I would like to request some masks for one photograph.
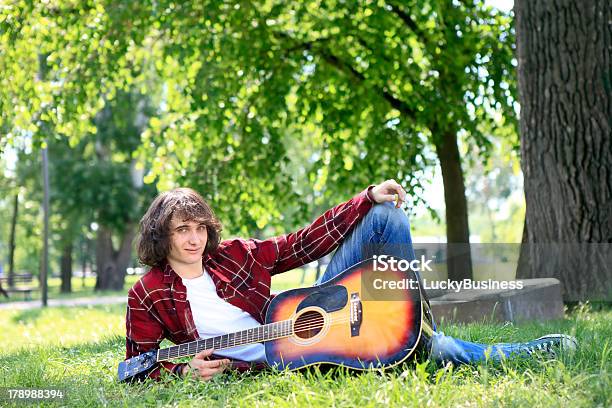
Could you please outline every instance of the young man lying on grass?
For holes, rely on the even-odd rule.
[[[338,248],[318,284],[324,282],[364,259],[363,246],[389,244],[390,255],[409,260],[414,259],[408,219],[399,207],[407,195],[404,190],[395,180],[388,180],[378,185],[372,185],[348,201],[330,209],[308,226],[296,232],[264,240],[240,239],[220,240],[221,226],[210,207],[198,193],[188,188],[180,188],[160,194],[153,202],[140,222],[138,256],[141,262],[152,268],[129,290],[126,323],[126,359],[159,347],[162,340],[167,339],[178,344],[256,327],[262,325],[270,299],[271,276],[296,268],[320,258]],[[488,358],[499,359],[513,354],[526,356],[537,350],[553,354],[555,349],[576,348],[576,340],[566,335],[548,335],[527,343],[509,343],[490,345],[467,342],[434,331],[431,341],[431,358],[438,363],[451,362],[455,364],[474,363]],[[178,364],[163,362],[148,375],[158,379],[162,369],[181,376],[188,374],[206,381],[230,367],[240,370],[266,367],[264,344],[257,343],[218,351],[206,350],[199,353],[188,363]]]

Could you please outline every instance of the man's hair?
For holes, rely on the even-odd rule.
[[[222,227],[208,203],[195,191],[189,188],[177,188],[158,195],[154,200],[141,220],[140,225],[137,249],[138,257],[141,263],[148,266],[160,266],[164,264],[170,251],[170,224],[174,216],[183,221],[194,221],[204,223],[207,229],[208,240],[204,251],[204,255],[214,252],[220,243],[220,234]]]

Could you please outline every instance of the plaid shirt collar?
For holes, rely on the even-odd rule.
[[[162,282],[165,284],[172,284],[175,280],[179,276],[170,265],[169,263],[165,262],[159,269],[163,272]],[[211,277],[215,277],[222,281],[227,283],[231,282],[231,278],[228,273],[225,273],[214,268],[208,268],[206,269],[211,275]],[[202,265],[204,269],[206,265],[206,261],[211,258],[207,255],[203,258]]]

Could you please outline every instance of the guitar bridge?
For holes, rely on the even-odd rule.
[[[350,300],[350,320],[351,338],[359,335],[360,328],[362,321],[362,304],[358,293],[352,293]]]

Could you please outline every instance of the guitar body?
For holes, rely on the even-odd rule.
[[[294,333],[290,336],[265,342],[267,364],[280,369],[296,369],[318,363],[328,363],[358,369],[389,367],[402,362],[415,352],[420,342],[425,343],[423,329],[430,324],[425,320],[428,314],[424,309],[428,305],[422,301],[419,287],[403,290],[394,290],[391,296],[372,294],[373,260],[369,259],[353,266],[329,281],[314,287],[291,290],[281,293],[272,300],[266,315],[266,323],[292,319]],[[384,271],[384,279],[397,281],[412,279],[417,282],[413,271]]]

